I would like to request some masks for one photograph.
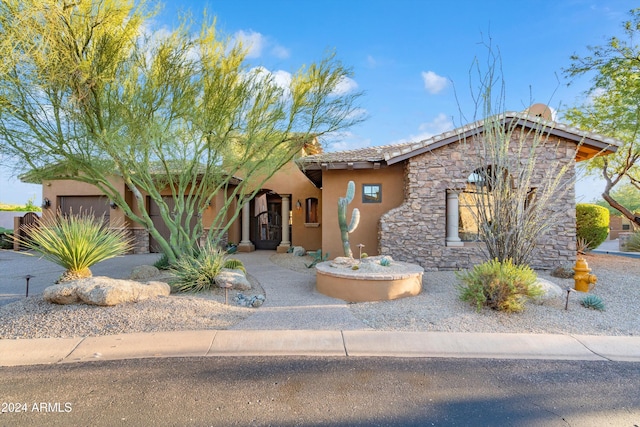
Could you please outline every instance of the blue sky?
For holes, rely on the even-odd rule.
[[[558,110],[581,103],[584,91],[589,87],[589,78],[582,78],[569,86],[561,71],[570,65],[570,54],[587,54],[586,46],[604,44],[609,36],[621,34],[621,23],[628,18],[628,11],[632,6],[629,1],[568,0],[470,1],[390,0],[246,0],[176,1],[166,0],[164,9],[155,19],[154,26],[171,28],[177,25],[179,11],[191,10],[195,18],[201,17],[204,9],[217,18],[218,29],[227,36],[242,39],[251,49],[248,60],[252,66],[262,66],[275,73],[293,73],[302,65],[318,60],[328,51],[333,50],[342,62],[353,69],[352,88],[365,92],[359,103],[370,118],[329,145],[330,150],[355,148],[422,139],[452,129],[473,119],[475,108],[470,97],[470,69],[475,57],[485,64],[488,49],[481,43],[490,41],[500,51],[506,88],[505,110],[520,111],[535,102],[545,103]],[[0,203],[24,203],[35,194],[37,204],[42,196],[40,186],[20,184],[3,170],[0,179]],[[578,197],[585,202],[598,197],[603,187],[600,182],[590,180],[577,184]]]

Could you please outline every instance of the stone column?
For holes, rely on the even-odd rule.
[[[451,246],[458,247],[464,245],[460,238],[458,233],[459,223],[459,203],[458,192],[451,190],[447,190],[446,203],[446,246]]]
[[[250,252],[255,250],[255,246],[253,244],[250,240],[250,201],[248,197],[247,197],[244,204],[242,208],[242,217],[241,236],[241,240],[237,250],[240,252]]]
[[[291,246],[290,238],[289,233],[289,222],[290,200],[288,195],[282,195],[281,211],[282,223],[282,240],[277,249],[277,253],[286,253]]]

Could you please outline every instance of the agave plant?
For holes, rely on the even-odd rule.
[[[62,215],[58,211],[57,215],[48,215],[36,223],[23,227],[26,237],[15,237],[22,245],[39,253],[46,259],[55,263],[66,269],[57,282],[73,280],[92,276],[90,267],[99,262],[118,256],[124,255],[130,247],[131,242],[126,230],[122,228],[108,228],[101,218],[97,218],[90,213]]]
[[[587,308],[594,309],[600,311],[605,311],[605,304],[599,296],[593,294],[589,294],[580,301],[581,305]]]

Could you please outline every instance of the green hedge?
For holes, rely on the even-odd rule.
[[[604,207],[592,204],[576,204],[576,216],[577,238],[583,238],[588,244],[589,249],[595,249],[606,240],[609,232],[609,223],[610,215],[608,210]]]

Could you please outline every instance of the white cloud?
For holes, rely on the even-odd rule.
[[[367,63],[370,68],[375,68],[378,64],[376,60],[372,55],[368,55],[366,59]]]
[[[425,88],[428,92],[432,94],[436,94],[440,92],[447,87],[448,83],[448,79],[444,77],[438,75],[432,71],[428,71],[426,72],[422,72],[421,74],[424,82]]]
[[[276,58],[285,59],[290,56],[290,51],[283,46],[276,43],[267,37],[259,33],[252,30],[246,31],[240,30],[235,33],[233,37],[233,44],[240,43],[247,52],[247,58],[258,58],[262,56],[265,51],[267,51]]]
[[[398,144],[410,142],[417,142],[425,140],[453,129],[454,125],[450,117],[449,117],[443,113],[439,113],[431,122],[423,123],[418,127],[419,133],[394,141],[393,144]]]
[[[280,45],[277,44],[272,47],[271,52],[274,57],[281,59],[285,59],[289,58],[290,55],[290,51],[284,47]]]
[[[424,132],[425,131],[432,132],[432,136],[440,134],[453,129],[453,123],[451,118],[443,113],[439,113],[431,122],[424,123],[419,126],[419,130]]]
[[[356,81],[348,77],[343,77],[338,83],[334,89],[333,94],[338,96],[347,94],[354,91],[359,87]]]
[[[235,43],[240,43],[243,48],[247,50],[247,58],[257,58],[262,55],[262,51],[266,44],[265,37],[261,34],[257,32],[253,31],[246,32],[242,30],[235,33],[233,37]]]
[[[369,138],[365,138],[350,131],[343,131],[325,138],[324,144],[326,151],[331,152],[337,151],[352,150],[367,147],[371,145],[371,141]]]

